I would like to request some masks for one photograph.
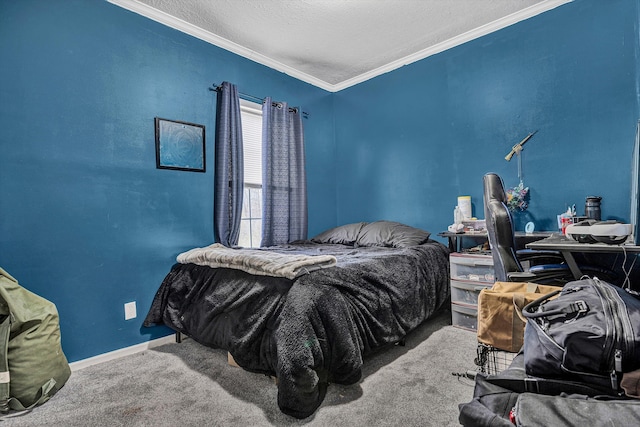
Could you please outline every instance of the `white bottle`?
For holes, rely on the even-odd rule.
[[[461,224],[462,222],[462,213],[459,207],[460,206],[456,206],[454,210],[454,224]]]
[[[458,196],[458,205],[461,215],[461,220],[467,220],[472,218],[471,196]]]

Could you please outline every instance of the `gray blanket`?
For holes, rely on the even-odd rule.
[[[364,357],[382,347],[399,341],[409,332],[431,316],[449,298],[449,277],[448,250],[440,243],[432,241],[418,246],[401,249],[375,247],[361,248],[339,245],[324,245],[305,242],[300,244],[281,246],[271,249],[281,254],[334,255],[338,262],[334,267],[319,269],[293,279],[253,275],[239,270],[177,263],[162,282],[144,323],[145,327],[163,324],[192,338],[205,345],[228,350],[240,366],[249,371],[269,374],[278,377],[278,405],[283,412],[298,418],[305,418],[311,415],[323,401],[328,383],[353,384],[360,380]]]

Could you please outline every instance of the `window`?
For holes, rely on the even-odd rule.
[[[245,247],[259,247],[261,242],[262,224],[262,108],[260,104],[241,99],[240,104],[242,127],[244,163],[244,183],[243,204],[238,245]]]

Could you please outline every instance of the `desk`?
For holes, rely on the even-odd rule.
[[[538,250],[555,250],[561,252],[567,263],[575,279],[578,280],[583,275],[578,266],[572,253],[623,253],[640,254],[640,246],[627,244],[619,245],[611,245],[603,243],[580,243],[565,236],[558,233],[556,233],[551,236],[544,239],[526,244],[527,248]]]
[[[455,233],[447,231],[438,233],[439,236],[448,238],[449,248],[450,252],[461,252],[462,239],[472,239],[478,241],[478,243],[484,242],[488,240],[487,231],[479,232]],[[553,235],[553,232],[547,231],[539,231],[530,233],[520,232],[515,232],[516,247],[520,248],[526,246],[528,242],[540,240]]]

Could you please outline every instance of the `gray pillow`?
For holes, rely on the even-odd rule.
[[[362,228],[368,223],[364,222],[360,222],[358,223],[348,224],[329,229],[317,235],[311,239],[312,242],[319,243],[341,244],[348,245],[354,245]]]
[[[426,242],[429,238],[431,233],[427,231],[412,227],[401,223],[389,221],[376,221],[365,225],[361,230],[356,242],[355,246],[380,246],[402,248],[419,245]]]

